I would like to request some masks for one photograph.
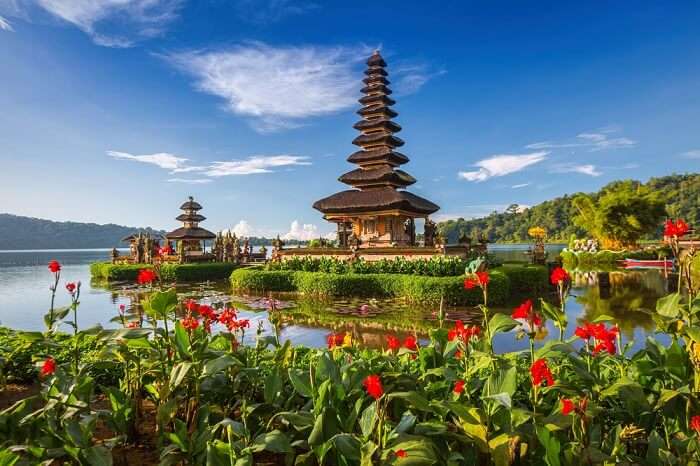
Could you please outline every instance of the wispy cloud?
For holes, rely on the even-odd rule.
[[[511,186],[512,189],[518,189],[526,187],[531,185],[531,183],[527,182],[529,183],[516,184]]]
[[[275,156],[253,156],[243,160],[223,161],[213,162],[204,172],[205,175],[212,177],[218,177],[236,175],[246,175],[262,173],[271,173],[273,168],[286,167],[300,165],[312,165],[307,156],[282,155]]]
[[[447,70],[441,69],[435,70],[425,63],[416,63],[412,64],[404,63],[400,63],[390,71],[396,76],[392,79],[394,92],[398,95],[406,95],[416,93],[430,80],[434,78],[445,74]]]
[[[249,118],[254,129],[262,133],[272,132],[302,126],[308,118],[333,114],[357,105],[358,89],[363,63],[374,48],[366,46],[285,46],[275,47],[259,42],[251,42],[216,51],[191,51],[172,53],[165,56],[167,61],[194,78],[196,88],[201,91],[222,98],[226,111]],[[417,92],[434,74],[426,65],[415,65],[392,74],[393,78],[403,89],[403,93]]]
[[[133,161],[155,165],[168,171],[172,175],[187,173],[198,174],[208,178],[189,178],[173,177],[167,181],[172,182],[198,184],[211,182],[211,178],[217,178],[225,176],[246,175],[274,172],[276,168],[311,165],[310,157],[291,155],[274,155],[270,156],[258,155],[239,160],[221,161],[216,161],[203,165],[188,165],[189,159],[167,153],[160,153],[144,155],[138,155],[117,151],[107,151],[108,155],[116,159]]]
[[[302,0],[235,0],[234,5],[239,17],[244,20],[256,24],[269,24],[278,22],[287,17],[300,15],[319,8],[318,4],[314,2]]]
[[[163,34],[167,28],[178,16],[184,0],[14,0],[10,0],[12,10],[14,15],[29,17],[28,11],[33,8],[39,8],[62,20],[72,24],[90,36],[96,44],[111,47],[129,47],[142,40],[152,38]]]
[[[0,16],[0,30],[9,31],[9,32],[13,32],[14,30],[11,24],[7,19],[2,16]]]
[[[200,179],[196,179],[176,178],[172,178],[167,180],[169,182],[175,183],[194,184],[206,184],[212,182],[212,179],[206,179],[208,178]]]
[[[167,153],[158,153],[146,155],[135,155],[128,153],[116,151],[108,151],[107,154],[115,159],[128,160],[155,165],[161,168],[175,171],[176,170],[183,168],[188,159]]]
[[[496,155],[479,161],[473,166],[480,167],[476,171],[463,171],[458,173],[459,177],[468,181],[482,182],[490,178],[503,176],[523,170],[527,167],[545,160],[549,152],[545,151],[540,151],[527,154],[510,154]]]
[[[693,149],[695,150],[690,150],[685,152],[680,155],[685,158],[695,159],[699,159],[700,157],[700,149]]]
[[[573,140],[561,142],[545,141],[534,143],[524,147],[535,150],[546,149],[575,148],[586,148],[591,152],[611,149],[618,149],[631,148],[637,146],[637,141],[624,137],[611,137],[611,135],[621,130],[615,127],[607,127],[596,131],[579,133]]]
[[[583,164],[579,165],[573,164],[559,164],[551,167],[549,172],[556,173],[578,173],[590,176],[597,177],[603,174],[597,169],[595,165],[589,164]]]

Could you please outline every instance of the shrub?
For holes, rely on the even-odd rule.
[[[222,280],[228,278],[232,271],[236,269],[238,265],[231,263],[202,263],[180,264],[166,263],[161,266],[161,276],[163,280],[172,281],[193,281]],[[90,265],[91,274],[93,278],[111,281],[135,281],[138,274],[139,270],[152,268],[151,264],[113,264],[106,262],[97,262]]]
[[[633,251],[624,250],[618,251],[604,250],[596,252],[586,252],[584,251],[576,252],[568,250],[561,251],[560,255],[566,266],[571,267],[583,267],[595,265],[614,265],[618,262],[626,258],[642,260],[652,260],[672,256],[671,251],[666,247],[656,247]]]
[[[355,273],[341,274],[319,272],[289,271],[275,271],[249,268],[234,271],[231,276],[233,289],[258,292],[279,291],[297,291],[308,296],[355,296],[400,297],[412,302],[438,303],[443,296],[446,303],[453,305],[474,305],[483,301],[480,289],[464,290],[464,276],[442,277],[434,277],[403,274],[359,274]],[[493,304],[504,304],[510,299],[514,281],[516,289],[532,292],[532,290],[544,290],[547,282],[547,272],[545,267],[521,267],[524,271],[516,272],[517,267],[502,268],[491,270],[491,281],[489,287],[489,301]]]

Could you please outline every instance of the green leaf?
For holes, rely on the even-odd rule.
[[[337,434],[340,433],[335,409],[329,407],[324,409],[316,419],[313,429],[309,436],[308,440],[309,446],[318,446],[324,443]]]
[[[207,361],[203,368],[202,373],[202,378],[207,377],[222,371],[227,368],[236,365],[240,366],[242,364],[239,360],[229,354],[225,354],[217,358]]]
[[[560,453],[561,447],[559,442],[557,439],[548,429],[540,427],[535,430],[539,441],[544,448],[545,452],[544,460],[548,466],[560,466]]]
[[[110,451],[104,446],[98,445],[89,448],[85,450],[85,456],[88,462],[88,464],[96,466],[112,466],[112,456]]]
[[[189,348],[190,344],[189,336],[186,330],[182,325],[180,321],[177,321],[175,325],[174,339],[175,345],[181,358],[188,359],[192,356]]]
[[[178,300],[176,292],[174,288],[172,288],[166,291],[158,291],[151,294],[148,299],[143,301],[143,306],[146,313],[159,320],[163,320],[169,317],[170,314],[174,311],[178,304]]]
[[[490,333],[492,336],[498,333],[508,332],[520,324],[515,320],[505,314],[499,313],[495,313],[488,323],[488,326]]]
[[[407,401],[410,407],[420,411],[429,412],[433,411],[427,399],[418,393],[414,391],[407,392],[398,392],[390,393],[388,396],[389,399],[402,399]]]
[[[512,402],[510,394],[505,392],[501,392],[503,393],[499,393],[482,397],[482,398],[487,399],[491,399],[500,405],[510,410],[512,407]]]
[[[378,447],[376,444],[371,441],[368,441],[362,444],[361,451],[361,466],[374,466],[373,455],[377,451]]]
[[[360,420],[360,426],[362,433],[365,438],[369,438],[373,431],[377,418],[376,414],[377,414],[376,410],[377,408],[376,403],[372,403],[363,411]]]
[[[383,452],[383,458],[395,461],[388,463],[404,466],[427,466],[437,464],[438,459],[433,446],[432,442],[426,439],[408,440],[394,443]],[[397,459],[394,453],[399,450],[404,450],[407,456],[405,458]]]
[[[169,387],[170,391],[174,391],[182,382],[193,365],[189,362],[181,362],[175,365],[171,371],[169,383]]]
[[[283,383],[282,379],[277,371],[273,371],[266,377],[265,381],[264,392],[264,396],[265,402],[269,404],[273,404],[279,393],[283,387]]]
[[[290,368],[288,372],[289,377],[291,384],[298,394],[309,399],[313,394],[310,382],[310,377],[308,372],[300,370],[301,369]]]
[[[359,439],[354,435],[346,433],[336,434],[331,440],[337,451],[345,458],[352,461],[357,461],[361,460],[361,447],[362,445]]]
[[[658,299],[656,306],[656,311],[661,315],[665,317],[674,318],[678,317],[680,310],[680,305],[681,295],[678,293],[674,293]]]
[[[262,434],[255,438],[252,447],[252,451],[263,451],[263,450],[275,453],[289,453],[293,451],[289,441],[286,435],[278,430],[275,430],[270,432]]]

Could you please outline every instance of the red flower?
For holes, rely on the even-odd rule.
[[[580,338],[584,340],[588,340],[593,337],[595,325],[585,322],[583,326],[579,326],[575,329],[574,334]]]
[[[686,222],[682,219],[677,219],[675,223],[670,219],[668,219],[665,224],[664,229],[664,237],[680,237],[684,236],[689,232],[690,228]]]
[[[200,305],[197,311],[199,315],[209,320],[216,320],[217,318],[216,312],[215,312],[211,306],[207,305]]]
[[[344,334],[340,333],[336,334],[332,333],[327,336],[326,341],[327,339],[327,345],[329,349],[333,349],[336,347],[342,347],[344,339]]]
[[[484,287],[488,284],[490,280],[489,273],[486,271],[479,271],[481,272],[476,272],[476,273],[480,286]]]
[[[541,318],[533,309],[533,305],[532,301],[528,299],[529,300],[524,301],[521,305],[514,309],[511,317],[514,319],[526,320],[529,326],[530,326],[530,330],[534,332],[537,328],[541,327],[543,322]]]
[[[416,351],[418,349],[417,346],[417,340],[415,336],[410,335],[405,338],[403,345],[406,348],[410,350]]]
[[[158,255],[162,256],[165,255],[169,255],[173,253],[173,250],[171,246],[169,245],[168,245],[161,247],[158,251]]]
[[[473,338],[479,337],[480,331],[480,327],[476,326],[467,326],[465,327],[462,321],[459,320],[455,322],[455,327],[448,331],[448,340],[452,341],[456,338],[458,338],[466,344]]]
[[[463,380],[458,380],[455,384],[453,390],[453,392],[457,394],[461,394],[464,390],[465,385],[465,381]]]
[[[363,386],[365,387],[367,394],[377,400],[382,396],[384,392],[380,377],[377,375],[368,375],[363,381]]]
[[[694,415],[696,416],[692,416],[692,417],[689,424],[691,429],[695,430],[696,432],[700,433],[700,415]]]
[[[132,328],[130,329],[136,328],[140,328],[140,323],[137,321],[131,321],[125,326],[128,328]]]
[[[181,320],[181,322],[182,326],[186,329],[190,331],[196,329],[199,325],[199,321],[195,318],[191,316],[188,316]]]
[[[402,449],[399,449],[394,452],[397,457],[400,458],[406,458],[408,455],[406,451]]]
[[[198,311],[199,305],[196,301],[190,299],[185,302],[185,307],[190,313]]]
[[[137,282],[140,284],[149,284],[153,282],[157,277],[155,272],[151,269],[143,269],[139,271],[137,278]]]
[[[463,355],[461,351],[462,350],[457,350],[454,355],[455,358],[457,359],[461,359]]]
[[[583,338],[586,339],[593,338],[595,343],[592,353],[595,355],[602,351],[606,351],[610,354],[615,354],[616,350],[615,341],[620,329],[616,326],[612,326],[607,330],[604,323],[592,324],[587,323],[583,328],[579,327],[575,332],[577,336],[582,337],[588,334],[588,338]]]
[[[575,407],[573,401],[569,399],[561,399],[561,410],[562,414],[567,415],[574,411]]]
[[[550,277],[550,282],[554,285],[559,285],[560,283],[564,283],[570,279],[569,274],[563,268],[559,267],[555,267],[552,271]]]
[[[68,282],[70,283],[66,283],[65,287],[69,294],[73,295],[74,294],[77,287],[77,285],[73,282]]]
[[[237,313],[235,309],[231,308],[226,308],[219,314],[217,319],[219,323],[228,326],[230,323],[235,321],[237,317]]]
[[[386,338],[387,345],[390,350],[392,351],[396,351],[401,347],[401,343],[399,339],[395,336],[389,334]]]
[[[125,311],[126,307],[124,304],[120,304],[119,307],[119,311],[122,315]]]
[[[551,372],[548,367],[545,359],[537,359],[532,365],[530,369],[531,376],[532,382],[534,386],[541,386],[542,382],[546,380],[548,388],[554,385],[554,380]]]
[[[54,374],[56,369],[56,363],[54,359],[50,357],[44,361],[40,372],[43,377],[49,376]]]
[[[51,260],[48,265],[48,269],[53,273],[56,273],[60,271],[61,270],[61,266],[59,262],[56,260]]]
[[[466,278],[464,282],[464,288],[468,290],[478,286],[478,281],[470,278]]]

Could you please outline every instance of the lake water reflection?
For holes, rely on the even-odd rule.
[[[147,290],[128,284],[115,284],[109,287],[90,282],[89,263],[108,257],[107,250],[75,251],[0,251],[0,324],[8,327],[31,330],[43,329],[43,316],[49,307],[51,275],[45,265],[53,258],[63,263],[61,286],[67,281],[82,281],[81,306],[79,312],[79,325],[84,328],[97,324],[107,327],[116,326],[109,320],[116,315],[119,304],[124,304],[132,311],[136,311]],[[326,336],[330,331],[351,332],[357,341],[369,346],[381,346],[387,331],[401,335],[415,332],[425,337],[429,329],[437,326],[435,307],[408,305],[400,300],[338,299],[319,302],[288,294],[279,294],[274,297],[282,302],[279,337],[292,343],[313,346],[324,346]],[[600,286],[600,272],[572,272],[573,284],[572,295],[567,303],[569,321],[568,336],[578,323],[605,315],[613,317],[621,328],[624,342],[635,339],[636,346],[642,345],[646,336],[654,334],[654,325],[650,313],[655,307],[656,299],[666,293],[666,281],[659,271],[611,271],[606,276],[609,288]],[[262,297],[233,296],[227,282],[177,285],[177,291],[183,298],[190,297],[218,306],[235,305],[244,317],[251,320],[251,328],[245,338],[252,342],[259,324],[266,335],[273,332]],[[491,249],[504,260],[522,260],[527,247],[523,245],[499,245]],[[527,348],[527,342],[509,334],[496,336],[496,350],[503,351]],[[476,320],[480,316],[472,309],[448,308],[447,313],[450,319]],[[57,305],[66,305],[69,301],[68,295],[61,289],[58,295]],[[559,331],[549,324],[550,335],[557,336]],[[358,311],[363,304],[369,304],[369,312]],[[511,312],[510,307],[493,311]]]

